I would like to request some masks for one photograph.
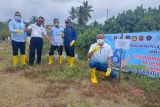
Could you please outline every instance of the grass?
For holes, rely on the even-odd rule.
[[[7,107],[19,107],[19,105],[25,107],[68,107],[159,107],[160,105],[160,84],[159,86],[160,80],[158,79],[151,78],[144,76],[142,77],[133,73],[129,74],[122,74],[122,84],[114,86],[110,80],[104,81],[98,77],[98,84],[95,85],[91,84],[89,77],[88,66],[87,61],[80,60],[76,60],[75,66],[71,68],[66,65],[65,59],[62,65],[58,65],[57,60],[55,60],[53,65],[47,65],[47,56],[43,55],[42,61],[42,65],[36,65],[32,67],[26,66],[23,67],[21,66],[14,68],[11,65],[10,59],[11,53],[11,48],[9,43],[0,43],[0,52],[2,52],[2,56],[0,56],[1,61],[0,66],[0,91],[5,93],[0,94],[1,98],[0,99],[0,106]],[[47,46],[44,48],[48,48]],[[3,47],[10,47],[6,48]]]

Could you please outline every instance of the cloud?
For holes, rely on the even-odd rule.
[[[61,23],[63,24],[65,19],[69,16],[68,10],[73,6],[76,6],[74,7],[81,5],[81,2],[83,2],[83,0],[1,0],[0,3],[0,20],[5,21],[6,21],[9,19],[13,18],[14,13],[15,11],[19,11],[21,12],[23,17],[21,18],[26,21],[33,16],[44,16],[46,20],[46,21],[51,23],[52,21],[55,17],[59,18]],[[92,4],[94,11],[92,14],[92,18],[90,22],[96,20],[102,23],[107,17],[107,8],[109,11],[109,17],[116,15],[124,10],[130,9],[134,9],[139,5],[143,4],[143,6],[147,8],[147,7],[151,6],[152,7],[158,7],[159,3],[160,5],[160,0],[120,0],[88,0],[90,4]]]

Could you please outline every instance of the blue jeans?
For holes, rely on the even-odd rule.
[[[39,37],[32,37],[30,42],[30,46],[29,57],[29,65],[33,65],[35,58],[35,52],[37,49],[37,64],[40,64],[41,62],[42,51],[43,43],[43,39]]]
[[[72,46],[68,45],[64,45],[65,47],[65,51],[67,56],[74,57],[75,57],[74,46],[75,45]]]
[[[101,71],[106,72],[108,67],[107,63],[100,63],[93,60],[90,60],[89,63],[89,67],[92,68],[97,68],[95,69]],[[118,76],[118,72],[113,70],[112,69],[110,76],[112,78],[114,78]]]

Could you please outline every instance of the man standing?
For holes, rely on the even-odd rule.
[[[51,37],[52,37],[51,41],[51,45],[49,55],[49,59],[48,64],[52,64],[53,62],[53,60],[54,56],[53,58],[54,52],[57,48],[57,50],[59,55],[59,62],[61,65],[62,61],[62,57],[63,47],[63,42],[62,37],[64,30],[63,28],[59,26],[59,21],[56,17],[53,21],[54,25],[51,29],[50,33],[51,31]]]
[[[65,50],[67,57],[67,62],[70,67],[73,66],[74,62],[75,53],[74,52],[74,45],[77,38],[77,34],[75,30],[72,25],[72,23],[70,19],[66,19],[65,24],[66,22],[66,28],[64,30],[64,42]]]
[[[34,64],[35,56],[35,51],[37,51],[37,62],[35,63],[40,64],[41,62],[42,49],[43,45],[43,37],[45,37],[49,42],[49,37],[47,35],[46,30],[43,26],[44,22],[44,18],[42,17],[40,17],[36,20],[38,21],[34,24],[29,25],[27,29],[25,30],[27,31],[31,30],[31,38],[30,42],[29,57],[29,65],[33,65]]]
[[[11,33],[12,46],[13,54],[13,60],[12,58],[13,62],[13,65],[16,66],[18,62],[18,51],[20,48],[21,58],[21,64],[24,65],[26,64],[26,60],[25,49],[25,45],[26,33],[24,32],[25,26],[25,25],[21,20],[21,13],[19,12],[15,12],[14,19],[15,20],[10,21],[9,24],[9,29]]]
[[[104,34],[101,33],[97,35],[97,37],[96,35],[97,43],[92,44],[90,48],[88,53],[89,63],[90,70],[91,82],[93,83],[97,83],[96,73],[96,69],[97,70],[105,72],[105,75],[106,77],[111,76],[112,78],[117,76],[117,74],[113,71],[111,71],[111,58],[113,55],[113,53],[110,45],[106,44],[104,41]]]

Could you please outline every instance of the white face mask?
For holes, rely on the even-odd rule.
[[[104,39],[97,39],[97,43],[99,44],[103,44],[104,43]]]
[[[59,26],[59,23],[57,23],[53,24],[57,27]]]

